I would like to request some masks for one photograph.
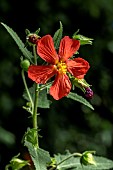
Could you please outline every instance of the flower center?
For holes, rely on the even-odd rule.
[[[59,61],[56,66],[57,66],[57,70],[61,73],[66,74],[67,70],[67,68],[66,63],[65,63],[61,61]]]

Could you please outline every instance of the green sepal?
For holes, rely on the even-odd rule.
[[[88,44],[92,45],[92,40],[94,39],[90,38],[89,38],[80,34],[76,34],[80,31],[78,30],[73,34],[72,38],[80,41],[80,45],[84,45]]]
[[[39,28],[35,31],[35,35],[36,33],[38,35],[40,31],[40,28]]]
[[[26,36],[32,33],[30,31],[29,29],[25,29]],[[37,34],[38,35],[40,31],[40,28],[39,28],[33,33],[31,34]]]
[[[31,34],[29,33],[31,32],[27,29],[25,29],[26,36],[27,35]]]
[[[86,92],[85,88],[92,86],[91,85],[87,83],[85,79],[80,79],[73,77],[70,78],[72,85],[74,91],[75,86],[76,87],[80,88],[85,94],[85,90]]]
[[[93,154],[97,153],[94,151],[86,151],[84,152],[83,153],[80,159],[81,166],[82,165],[86,165],[84,166],[91,165],[95,165],[96,167],[96,161],[94,159]]]

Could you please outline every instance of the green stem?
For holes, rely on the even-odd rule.
[[[38,126],[37,115],[38,101],[39,91],[37,90],[39,85],[35,83],[35,96],[34,103],[33,116],[33,128],[35,128],[37,130],[36,135],[37,145],[37,149],[39,147],[38,134]],[[37,65],[37,58],[36,51],[36,47],[34,44],[33,47],[34,61],[35,65]]]
[[[36,49],[36,45],[33,45],[33,48],[34,60],[35,65],[37,65],[37,60]]]
[[[32,108],[31,112],[33,115],[32,111],[34,107],[33,101],[29,92],[29,91],[26,81],[24,73],[24,70],[22,68],[22,73],[21,71],[23,81],[25,88],[26,91],[28,96],[31,103],[31,108]]]
[[[57,167],[64,162],[72,157],[77,156],[77,157],[81,157],[83,155],[80,153],[74,153],[70,155],[57,164]]]
[[[33,116],[33,126],[36,130],[38,128],[37,121],[37,113],[38,101],[38,97],[37,84],[35,84],[35,98],[34,103]]]

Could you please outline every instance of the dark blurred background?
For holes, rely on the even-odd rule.
[[[80,56],[87,60],[90,63],[91,67],[85,78],[90,85],[91,83],[94,96],[90,102],[94,106],[95,110],[93,111],[87,107],[75,101],[65,98],[58,101],[53,101],[50,109],[39,109],[40,114],[39,121],[40,133],[43,137],[40,140],[40,146],[44,149],[50,151],[50,154],[57,153],[64,153],[67,148],[72,152],[82,152],[85,150],[96,150],[97,155],[105,156],[113,160],[113,84],[113,65],[112,61],[113,55],[113,0],[97,0],[93,1],[87,0],[84,1],[80,0],[59,0],[55,1],[49,0],[32,0],[31,2],[24,0],[25,1],[5,0],[0,0],[0,21],[8,25],[19,35],[24,43],[26,38],[25,31],[26,28],[32,32],[36,31],[39,27],[41,28],[40,35],[50,34],[53,36],[56,30],[59,29],[59,21],[61,21],[64,27],[64,35],[72,36],[74,32],[80,29],[80,34],[94,39],[92,47],[91,45],[80,46]],[[22,96],[24,88],[21,76],[20,61],[21,53],[16,44],[1,24],[0,27],[0,170],[4,169],[4,166],[9,163],[11,158],[19,153],[24,157],[26,150],[21,142],[23,136],[28,126],[30,127],[32,123],[28,113],[21,108],[25,103],[25,102]]]

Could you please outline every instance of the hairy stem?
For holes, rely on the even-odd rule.
[[[37,147],[39,147],[38,135],[38,124],[37,115],[38,101],[39,91],[37,90],[39,85],[35,83],[35,96],[34,103],[33,116],[33,129],[34,127],[37,131],[36,133]],[[35,65],[37,65],[37,58],[36,51],[36,47],[34,44],[33,48],[34,60]]]

